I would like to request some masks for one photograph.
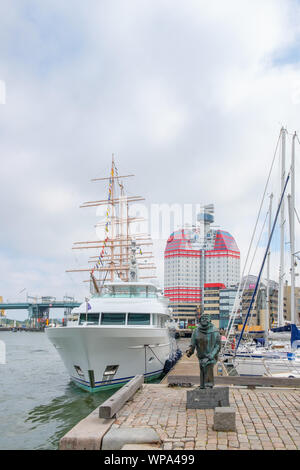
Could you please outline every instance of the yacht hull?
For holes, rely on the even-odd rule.
[[[135,375],[143,375],[147,381],[158,377],[162,374],[166,360],[174,353],[174,343],[167,328],[121,327],[88,326],[84,327],[73,326],[71,327],[47,328],[46,333],[49,339],[59,353],[72,380],[75,384],[86,391],[93,392],[119,387],[131,380]]]

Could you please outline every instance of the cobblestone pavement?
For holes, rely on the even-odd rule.
[[[288,389],[262,389],[230,388],[230,406],[235,407],[237,432],[217,432],[212,429],[213,423],[213,410],[200,410],[186,409],[186,396],[187,388],[171,388],[165,385],[151,385],[143,385],[143,389],[137,392],[131,401],[126,404],[118,414],[113,427],[152,427],[159,435],[162,441],[162,449],[167,450],[267,450],[300,450],[300,390]]]

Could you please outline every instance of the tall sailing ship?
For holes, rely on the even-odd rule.
[[[144,251],[144,247],[151,247],[152,241],[147,234],[131,234],[132,224],[141,222],[142,218],[129,216],[129,208],[131,203],[145,200],[140,196],[125,196],[123,179],[134,175],[119,176],[113,157],[109,178],[99,178],[91,180],[109,182],[107,199],[87,202],[80,206],[85,208],[106,206],[105,220],[97,224],[104,232],[103,240],[75,242],[73,250],[97,250],[98,254],[94,254],[89,258],[90,268],[69,270],[68,272],[87,272],[89,276],[90,290],[91,296],[79,307],[73,309],[72,316],[63,327],[50,327],[46,329],[46,334],[60,355],[74,383],[85,390],[93,392],[122,386],[136,375],[143,375],[146,381],[160,376],[174,364],[181,354],[176,345],[171,311],[168,307],[168,300],[162,295],[161,290],[151,281],[155,276],[150,272],[155,269],[155,265],[148,261],[153,258],[151,251]],[[148,275],[143,274],[150,270]]]

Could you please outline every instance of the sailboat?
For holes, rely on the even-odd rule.
[[[142,252],[142,247],[152,245],[150,237],[146,235],[130,235],[131,224],[141,219],[129,216],[129,204],[144,199],[136,196],[125,197],[123,179],[133,175],[119,176],[113,155],[109,178],[97,178],[91,181],[109,181],[109,186],[107,199],[87,202],[80,207],[96,207],[103,205],[107,207],[105,220],[97,224],[104,228],[105,235],[102,240],[75,243],[73,249],[93,249],[98,251],[98,255],[90,257],[91,268],[70,270],[67,272],[85,272],[89,273],[90,295],[79,307],[72,310],[72,318],[61,327],[45,329],[47,336],[60,355],[73,382],[81,388],[89,392],[95,392],[120,387],[137,375],[143,375],[146,380],[156,379],[171,368],[181,355],[181,351],[177,347],[175,339],[171,311],[168,306],[168,300],[162,295],[162,291],[150,280],[153,276],[143,276],[139,273],[145,269],[152,271],[155,265],[144,262],[150,258],[151,252]]]
[[[271,203],[270,201],[269,238],[268,243],[252,297],[242,329],[241,333],[235,347],[234,351],[223,351],[223,359],[228,362],[229,360],[239,375],[261,375],[286,374],[291,377],[300,376],[300,336],[300,332],[295,323],[295,262],[294,223],[295,173],[295,141],[298,135],[295,133],[293,138],[292,155],[292,162],[290,172],[285,177],[285,145],[286,129],[281,129],[282,145],[282,166],[281,195],[274,222],[272,227],[271,220]],[[267,316],[265,320],[265,347],[258,347],[255,345],[247,343],[238,351],[242,341],[247,322],[251,314],[251,310],[256,297],[262,274],[266,260],[268,259],[268,278],[269,276],[269,250],[272,238],[280,211],[281,213],[281,257],[279,283],[279,298],[278,327],[270,335],[268,329],[269,321],[267,308]],[[291,323],[289,327],[283,326],[283,272],[284,250],[284,238],[283,234],[284,216],[283,204],[285,193],[290,178],[291,180],[291,195],[288,196],[289,202],[290,236],[291,258]],[[280,337],[284,330],[285,334],[289,328],[290,334],[290,343],[283,342]],[[272,336],[273,340],[281,341],[281,349],[273,349],[270,340]],[[269,307],[268,300],[266,305]]]

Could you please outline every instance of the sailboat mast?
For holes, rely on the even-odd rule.
[[[288,174],[280,199],[279,203],[273,224],[270,236],[268,242],[263,260],[257,280],[248,309],[244,322],[235,350],[235,355],[239,346],[244,333],[247,322],[251,312],[254,301],[256,297],[257,292],[261,277],[269,250],[273,235],[279,214],[280,210],[284,197],[286,189],[290,176],[290,174]]]
[[[279,280],[279,284],[278,307],[278,327],[283,326],[284,320],[283,308],[284,286],[284,256],[285,240],[284,236],[285,212],[285,204],[283,199],[281,209],[280,237],[280,257]],[[285,171],[286,149],[286,129],[282,128],[281,132],[282,136],[282,144],[281,167],[281,194],[284,188],[285,180]]]
[[[268,343],[268,332],[269,328],[270,310],[270,257],[271,253],[270,248],[268,252],[267,263],[267,288],[266,305],[265,326],[265,344],[267,347]],[[272,226],[272,212],[273,192],[270,196],[269,213],[269,223],[268,234],[268,238],[270,238]]]
[[[291,264],[291,300],[290,298],[291,306],[291,323],[295,324],[296,320],[295,313],[295,261],[294,257],[295,253],[295,141],[297,137],[296,131],[293,137],[292,149],[291,170],[291,193],[288,197],[289,205],[289,210],[290,232],[290,242]]]

